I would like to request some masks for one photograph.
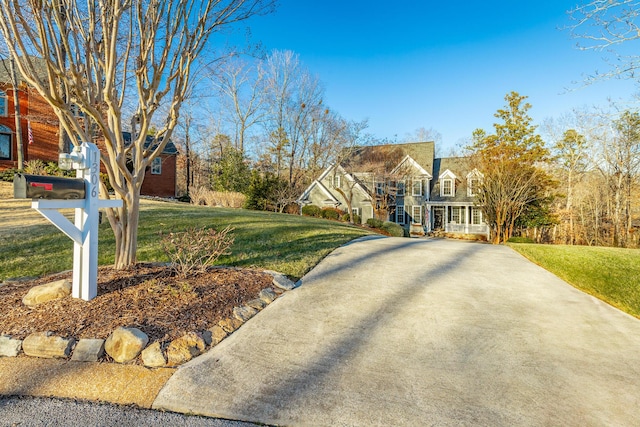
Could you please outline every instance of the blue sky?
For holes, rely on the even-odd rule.
[[[425,1],[409,0],[401,2],[346,0],[326,0],[321,2],[302,0],[282,0],[275,14],[249,21],[253,40],[262,42],[266,50],[291,50],[299,54],[300,60],[324,83],[328,105],[350,120],[369,119],[369,132],[380,138],[402,139],[417,128],[433,128],[442,134],[444,148],[451,147],[470,137],[474,129],[483,128],[491,132],[496,110],[504,105],[504,96],[512,90],[528,97],[532,107],[530,114],[538,124],[547,117],[557,117],[577,106],[607,105],[607,99],[629,100],[638,87],[630,80],[613,80],[586,86],[582,83],[587,74],[608,69],[600,52],[578,50],[570,32],[558,29],[571,23],[566,12],[577,4],[579,0],[497,1]]]

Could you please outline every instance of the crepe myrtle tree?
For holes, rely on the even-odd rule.
[[[213,35],[234,24],[256,15],[270,12],[274,6],[274,0],[96,0],[83,2],[75,0],[0,0],[3,12],[0,16],[0,31],[24,79],[51,105],[63,128],[73,141],[91,141],[95,135],[102,142],[101,160],[117,198],[123,199],[123,207],[106,211],[116,239],[115,268],[124,268],[136,262],[139,197],[146,169],[166,146],[178,121],[180,110],[192,84],[195,71],[206,62],[210,63],[217,58],[207,46]],[[126,128],[130,116],[131,141],[125,141],[122,131]],[[153,123],[156,128],[150,143],[146,140]],[[104,184],[100,191],[106,196]]]

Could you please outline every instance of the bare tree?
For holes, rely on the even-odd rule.
[[[585,50],[609,51],[615,56],[616,60],[610,62],[611,69],[605,73],[597,74],[590,79],[621,77],[637,78],[636,74],[640,66],[640,58],[637,54],[627,55],[614,51],[621,49],[621,45],[636,40],[640,39],[640,27],[637,22],[640,12],[640,2],[636,0],[591,0],[577,7],[570,11],[570,16],[573,21],[570,29],[574,37],[582,39],[586,43],[579,47]]]
[[[247,132],[255,125],[262,121],[265,113],[263,107],[264,100],[263,83],[263,68],[253,66],[235,55],[213,71],[210,78],[211,82],[221,94],[221,101],[228,120],[234,125],[234,144],[236,149],[243,153],[245,152]]]
[[[93,123],[103,141],[102,161],[117,197],[123,199],[123,208],[108,210],[107,214],[116,239],[115,268],[124,268],[136,262],[139,197],[146,167],[162,152],[172,135],[195,70],[211,36],[223,28],[271,9],[273,0],[191,0],[177,1],[155,0],[99,0],[83,3],[73,0],[0,0],[3,10],[0,16],[0,30],[25,80],[40,93],[52,107],[62,126],[73,140],[90,141],[91,135],[85,125]],[[126,141],[123,134],[127,101],[131,103],[131,142]],[[153,122],[160,124],[151,141],[146,138]],[[85,118],[81,120],[74,113],[73,108],[80,108]],[[162,106],[166,113],[162,119],[154,117]]]

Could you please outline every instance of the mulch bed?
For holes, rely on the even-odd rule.
[[[0,333],[23,340],[29,333],[51,331],[54,335],[70,338],[97,338],[106,339],[118,326],[139,328],[149,336],[150,341],[168,342],[190,332],[204,331],[226,317],[231,317],[233,308],[256,298],[261,290],[271,286],[273,278],[270,274],[248,269],[214,268],[204,273],[185,278],[176,277],[172,269],[163,265],[139,264],[129,270],[120,271],[107,267],[100,267],[98,275],[98,296],[89,302],[69,297],[41,304],[35,308],[29,308],[22,303],[22,298],[32,286],[65,278],[71,279],[71,271],[26,282],[0,285]]]

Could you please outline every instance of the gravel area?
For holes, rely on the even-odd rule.
[[[71,426],[76,425],[82,420],[81,425],[94,427],[129,426],[148,427],[167,426],[196,427],[251,427],[257,424],[157,411],[124,406],[47,398],[17,397],[0,397],[0,427],[16,427],[20,426],[39,427]]]

